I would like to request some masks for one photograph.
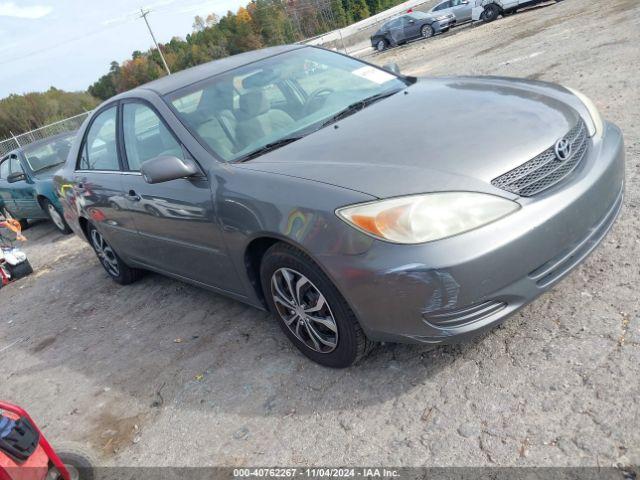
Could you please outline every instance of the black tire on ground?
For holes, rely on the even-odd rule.
[[[388,49],[388,43],[386,40],[382,39],[380,39],[376,44],[376,50],[379,52],[384,51],[387,47]]]
[[[129,267],[112,248],[106,241],[93,225],[89,224],[87,228],[87,234],[90,244],[94,250],[100,262],[107,273],[116,283],[123,285],[128,285],[140,279],[143,275],[144,271],[136,268]]]
[[[51,221],[58,230],[59,231],[64,234],[68,234],[73,233],[71,229],[64,218],[63,213],[58,210],[48,199],[43,199],[41,202],[41,207],[49,217]]]
[[[497,5],[493,4],[488,4],[490,5],[485,6],[482,16],[484,21],[487,22],[491,22],[497,19],[500,14],[501,14],[501,10]]]
[[[433,36],[434,34],[434,30],[432,26],[430,25],[423,25],[421,28],[420,32],[422,37],[425,38],[429,38]]]
[[[12,219],[14,218],[7,209],[3,207],[1,212],[3,217],[6,219]],[[26,230],[29,226],[27,219],[18,219],[19,222],[22,230]]]
[[[33,273],[33,269],[28,260],[26,260],[20,264],[13,266],[6,263],[6,268],[9,273],[11,277],[10,280],[17,280],[25,277]]]
[[[66,466],[72,480],[95,480],[95,468],[96,462],[91,454],[87,452],[83,449],[74,445],[68,444],[69,445],[58,446],[57,448],[59,457],[63,464]]]
[[[335,368],[345,368],[361,360],[371,351],[374,345],[365,335],[355,315],[345,300],[331,281],[311,258],[296,248],[284,243],[275,243],[265,254],[261,263],[260,270],[261,283],[266,301],[270,310],[276,318],[282,329],[294,345],[306,356],[312,360],[324,366]],[[278,310],[272,294],[272,279],[280,269],[286,269],[303,275],[309,281],[306,285],[320,293],[325,299],[329,314],[333,317],[337,331],[337,341],[334,349],[325,353],[314,350],[297,337],[293,331],[287,326],[283,317]]]

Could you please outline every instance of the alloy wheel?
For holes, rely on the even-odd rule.
[[[428,38],[432,36],[433,36],[434,31],[432,27],[428,25],[422,26],[421,33],[424,38]]]
[[[95,251],[99,259],[109,274],[117,278],[120,274],[120,271],[117,258],[114,252],[97,230],[93,229],[91,232],[91,240]]]
[[[386,46],[386,44],[384,40],[380,40],[377,44],[377,50],[380,52],[384,50]]]
[[[278,314],[292,333],[311,350],[321,353],[331,353],[338,345],[338,329],[335,319],[327,301],[318,288],[304,275],[290,268],[280,268],[274,272],[271,278],[271,292]]]
[[[53,222],[59,229],[64,231],[66,227],[65,226],[64,222],[60,214],[53,204],[49,203],[47,206],[49,216]]]

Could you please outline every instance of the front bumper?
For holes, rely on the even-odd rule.
[[[366,254],[350,257],[330,256],[323,258],[323,264],[355,312],[368,336],[373,340],[421,343],[450,343],[462,340],[499,323],[550,288],[584,260],[601,241],[612,226],[621,208],[624,183],[624,148],[621,131],[613,124],[606,124],[604,135],[592,145],[589,152],[571,175],[557,185],[533,197],[519,199],[522,208],[508,217],[479,229],[447,239],[420,245],[408,246],[376,241]]]

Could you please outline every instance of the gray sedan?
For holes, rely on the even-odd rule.
[[[451,13],[455,16],[456,22],[458,24],[472,20],[472,10],[476,0],[445,0],[434,6],[429,12],[430,14],[438,16]]]
[[[493,77],[423,78],[405,77],[340,54],[309,46],[283,46],[230,57],[168,76],[106,101],[84,124],[56,181],[69,226],[92,246],[109,277],[123,285],[137,280],[145,270],[152,270],[271,311],[295,346],[312,360],[331,367],[345,367],[365,356],[375,342],[390,341],[435,344],[458,341],[496,325],[547,290],[577,266],[604,238],[621,208],[624,182],[624,152],[622,134],[616,126],[603,120],[590,100],[578,92],[549,83]],[[473,138],[468,135],[468,123],[475,125]]]

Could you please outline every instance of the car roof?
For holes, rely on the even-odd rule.
[[[140,89],[152,90],[160,95],[165,95],[184,87],[227,71],[273,56],[290,51],[302,48],[308,48],[308,45],[285,45],[261,49],[230,56],[193,67],[157,79],[117,96],[116,98],[129,96]]]

